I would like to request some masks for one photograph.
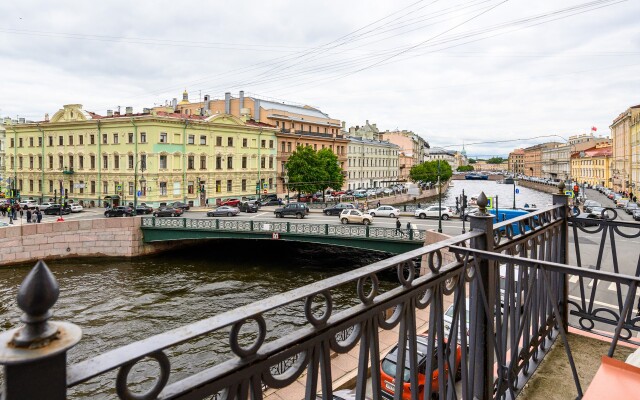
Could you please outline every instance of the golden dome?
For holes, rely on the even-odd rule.
[[[181,105],[190,104],[189,100],[188,99],[188,93],[186,89],[185,89],[183,93],[183,99],[177,104]]]

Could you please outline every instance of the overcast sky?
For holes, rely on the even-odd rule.
[[[193,101],[205,94],[221,99],[228,90],[314,106],[354,127],[368,120],[382,129],[409,129],[421,135],[433,145],[460,149],[464,141],[468,154],[483,157],[507,154],[511,149],[560,138],[539,136],[588,133],[595,125],[598,134],[608,136],[611,121],[630,106],[640,104],[640,1],[636,0],[537,0],[480,0],[374,1],[370,0],[278,1],[63,1],[0,1],[3,23],[0,28],[0,115],[42,120],[45,113],[54,114],[63,104],[80,103],[87,110],[105,114],[107,109],[131,106],[137,111],[179,96],[186,87]]]

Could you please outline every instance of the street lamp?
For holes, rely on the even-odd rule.
[[[440,174],[441,174],[440,164],[440,160],[438,159],[437,165],[438,181],[438,195],[439,205],[438,209],[439,215],[438,232],[442,234],[442,219],[441,198],[441,178]]]
[[[287,203],[288,205],[290,200],[289,191],[289,184],[288,186],[289,181],[289,177],[287,172],[285,169],[284,182],[287,189]]]
[[[513,181],[513,208],[515,211],[516,207],[516,179],[514,174]]]
[[[143,164],[142,163],[143,159],[139,159],[135,165],[134,170],[134,207],[132,211],[132,215],[136,215],[138,195],[137,196],[138,183],[138,179],[137,172],[138,164],[140,164],[141,174],[141,183],[144,182],[144,171],[145,169]]]

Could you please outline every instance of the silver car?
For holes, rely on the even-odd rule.
[[[240,213],[240,211],[238,208],[230,206],[221,206],[213,210],[207,212],[207,217],[229,216],[228,217],[234,216]]]
[[[377,216],[381,216],[394,218],[400,214],[400,210],[394,207],[386,205],[381,205],[381,206],[375,209],[371,209],[367,211],[367,213],[374,217]]]

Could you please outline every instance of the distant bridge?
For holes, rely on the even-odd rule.
[[[424,246],[427,231],[415,229],[402,229],[400,234],[395,228],[378,227],[359,225],[341,225],[278,221],[279,222],[244,220],[234,218],[226,219],[209,218],[203,219],[197,219],[177,217],[169,218],[143,217],[141,225],[145,243],[179,240],[204,239],[260,239],[305,242],[365,249],[396,254],[407,252]]]

